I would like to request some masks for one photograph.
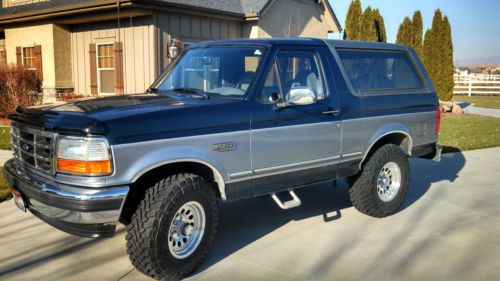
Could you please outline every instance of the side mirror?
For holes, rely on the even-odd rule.
[[[278,104],[279,107],[284,107],[292,105],[307,105],[312,104],[316,102],[316,97],[314,93],[311,88],[307,87],[294,87],[288,92],[287,97],[287,101],[284,103]]]

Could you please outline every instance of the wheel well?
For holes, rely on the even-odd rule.
[[[177,162],[163,165],[155,168],[143,174],[131,185],[129,193],[125,201],[120,218],[120,222],[126,225],[129,224],[133,214],[144,197],[147,189],[151,187],[160,180],[175,174],[182,173],[190,173],[198,175],[213,183],[213,187],[216,193],[218,198],[222,198],[218,185],[215,179],[214,171],[208,166],[201,163],[193,162]]]
[[[411,157],[412,141],[410,136],[404,133],[398,132],[393,132],[395,133],[390,133],[383,136],[376,140],[371,146],[365,155],[360,164],[360,170],[368,159],[381,147],[386,144],[394,144],[400,146],[407,155]]]

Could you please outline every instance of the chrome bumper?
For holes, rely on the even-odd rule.
[[[28,209],[36,216],[54,227],[73,234],[88,237],[109,237],[114,235],[116,223],[119,219],[123,205],[129,190],[129,186],[122,186],[106,188],[96,188],[94,189],[83,187],[63,185],[31,173],[29,174],[25,172],[16,165],[14,159],[10,159],[4,166],[4,174],[6,179],[13,188],[21,193],[27,204]]]

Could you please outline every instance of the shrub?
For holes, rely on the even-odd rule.
[[[37,104],[39,100],[38,94],[41,90],[41,81],[38,80],[34,72],[21,66],[11,65],[0,66],[0,118],[6,117],[7,115],[15,110],[17,106],[26,107],[32,106]]]

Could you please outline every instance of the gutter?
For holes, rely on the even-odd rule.
[[[73,15],[85,13],[94,13],[99,11],[112,10],[116,9],[118,3],[121,8],[133,7],[153,9],[207,16],[224,19],[242,21],[255,21],[259,19],[259,15],[255,13],[245,13],[245,14],[191,6],[186,4],[166,3],[160,3],[154,0],[105,0],[101,1],[96,1],[85,3],[48,8],[10,14],[0,16],[0,25],[21,23],[48,19],[56,17]]]
[[[131,0],[105,0],[103,1],[77,4],[75,5],[67,5],[63,6],[31,11],[23,12],[0,16],[0,24],[8,24],[46,19],[54,17],[62,16],[106,10],[112,9],[116,9],[117,3],[120,3],[120,7],[126,7],[131,6],[132,2]]]

